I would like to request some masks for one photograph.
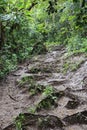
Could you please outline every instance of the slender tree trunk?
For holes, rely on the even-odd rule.
[[[4,43],[5,39],[5,35],[4,28],[2,24],[2,22],[0,22],[0,51]]]
[[[83,0],[82,1],[81,7],[85,7],[85,2],[87,1]]]

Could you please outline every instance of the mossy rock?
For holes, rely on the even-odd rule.
[[[21,117],[21,115],[20,113],[19,115],[16,119],[16,121],[15,119],[16,123],[21,122],[21,127],[22,129],[26,127],[26,126],[33,125],[33,126],[38,128],[39,129],[40,128],[41,129],[56,128],[62,128],[64,125],[60,118],[56,117],[58,116],[48,115],[44,115],[34,114],[28,113],[24,113],[24,115],[23,113]],[[23,119],[21,118],[23,116]],[[17,126],[16,128],[18,128]]]
[[[40,101],[37,107],[36,111],[39,111],[43,109],[48,110],[52,108],[56,108],[58,105],[55,99],[52,98],[52,96],[49,96]]]
[[[41,42],[37,42],[33,47],[33,49],[31,53],[32,54],[46,54],[47,50],[46,46]]]
[[[37,106],[36,111],[39,111],[44,109],[47,110],[52,109],[58,107],[58,105],[57,101],[65,95],[64,91],[61,91],[57,92],[56,89],[51,89],[51,87],[46,87],[44,90],[43,94],[44,98],[39,102]],[[47,90],[47,88],[48,88],[48,89]]]
[[[48,96],[44,97],[38,104],[36,110],[37,111],[43,110],[43,109],[47,110],[58,107],[58,102],[57,104],[58,97],[59,99],[64,95],[59,96],[59,94],[54,92],[53,93],[49,95],[48,93]]]

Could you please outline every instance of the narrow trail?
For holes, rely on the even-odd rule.
[[[87,58],[84,54],[76,55],[69,56],[67,59],[66,54],[66,49],[62,47],[53,50],[44,55],[42,55],[34,56],[33,58],[22,65],[21,64],[15,72],[11,72],[1,84],[0,82],[0,130],[14,130],[16,129],[9,126],[13,123],[14,123],[14,119],[21,113],[28,113],[29,107],[31,107],[35,105],[39,102],[41,101],[41,95],[39,94],[36,95],[31,98],[27,87],[20,87],[18,83],[20,82],[23,77],[30,76],[28,77],[33,77],[35,82],[40,85],[47,86],[51,86],[56,90],[59,92],[61,91],[65,93],[64,94],[58,101],[57,100],[58,106],[49,110],[41,109],[42,110],[37,112],[37,114],[42,115],[52,115],[57,117],[61,120],[62,120],[64,124],[67,124],[62,127],[64,128],[58,127],[40,129],[43,130],[87,130]],[[78,118],[75,118],[75,114],[76,114],[80,113],[81,117],[81,119],[84,114],[86,118],[85,119],[86,123],[82,123],[83,119],[79,121],[79,116],[77,122],[74,121]],[[32,127],[31,125],[26,127],[25,130],[40,130],[32,124]],[[76,103],[77,104],[73,105],[72,104]],[[84,112],[85,114],[81,113]]]

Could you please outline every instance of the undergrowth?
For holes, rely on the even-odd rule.
[[[45,44],[48,49],[52,46],[59,45],[63,44],[62,45],[66,46],[68,52],[77,53],[87,53],[87,3],[86,0],[83,6],[82,1],[71,1],[73,0],[65,1],[60,1],[56,2],[52,0],[51,6],[50,4],[47,0],[38,2],[37,0],[36,1],[34,8],[33,9],[32,2],[33,1],[27,1],[25,2],[21,0],[21,2],[19,1],[1,0],[0,1],[0,79],[2,78],[6,75],[12,70],[14,70],[19,62],[23,62],[25,59],[29,59],[33,54],[35,55],[45,53],[47,50],[44,45]],[[27,10],[28,6],[31,6],[30,10]],[[39,46],[36,46],[38,42],[39,44],[40,42]]]

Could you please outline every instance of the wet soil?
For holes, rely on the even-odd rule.
[[[87,58],[85,54],[80,54],[75,55],[67,56],[67,50],[63,47],[59,47],[61,46],[55,48],[51,51],[46,54],[42,55],[38,55],[33,57],[25,63],[21,65],[19,65],[17,70],[13,72],[12,72],[1,82],[0,83],[0,130],[16,130],[15,120],[18,121],[20,120],[20,114],[22,113],[24,117],[23,121],[22,122],[22,130],[79,130],[87,130]],[[53,88],[52,92],[48,93],[47,95],[43,96],[44,90],[50,86]],[[32,112],[29,111],[31,108]],[[35,112],[34,110],[35,107]]]

